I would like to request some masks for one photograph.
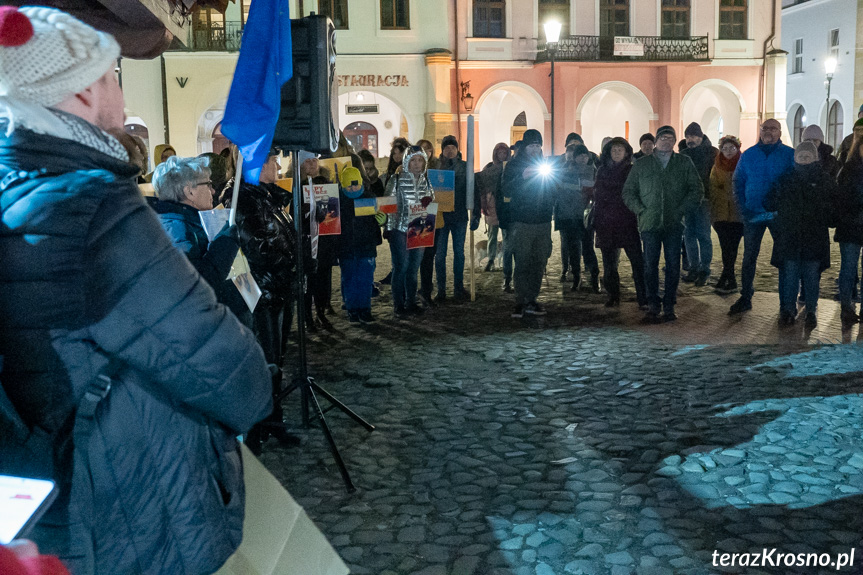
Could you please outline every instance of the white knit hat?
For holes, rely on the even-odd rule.
[[[56,105],[72,94],[79,93],[101,78],[107,71],[115,66],[121,48],[111,35],[98,31],[68,14],[56,9],[38,6],[29,6],[16,9],[4,6],[0,15],[0,95],[49,107]],[[28,20],[33,29],[23,20],[22,15]]]
[[[802,140],[815,140],[824,141],[824,137],[822,129],[818,125],[812,124],[805,128],[802,133]]]

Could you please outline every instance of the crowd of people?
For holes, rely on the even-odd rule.
[[[542,157],[542,134],[528,129],[516,144],[496,143],[491,161],[476,174],[474,195],[487,226],[485,271],[494,271],[499,249],[503,249],[503,292],[515,294],[514,318],[547,313],[537,298],[552,250],[552,231],[559,232],[562,283],[572,279],[572,290],[605,291],[609,308],[621,305],[620,254],[625,253],[630,263],[635,298],[647,324],[676,320],[675,304],[679,281],[711,287],[720,295],[741,294],[728,311],[731,316],[751,310],[756,266],[764,234],[768,229],[773,239],[771,263],[779,269],[780,323],[787,326],[798,320],[798,299],[806,305],[800,317],[810,329],[815,326],[821,272],[830,266],[829,228],[835,228],[834,241],[840,244],[839,300],[845,325],[860,321],[855,305],[863,237],[863,106],[853,130],[835,155],[817,124],[806,128],[796,149],[781,143],[781,123],[770,118],[761,124],[758,143],[744,151],[736,135],[724,135],[715,147],[697,122],[688,124],[680,141],[671,125],[641,136],[637,154],[625,138],[605,138],[600,154],[590,152],[577,132],[567,135],[565,154],[552,158]],[[438,295],[432,302],[430,274],[422,279],[421,297],[412,299],[413,289],[395,303],[396,314],[417,313],[446,300],[446,234],[435,241]],[[469,215],[465,213],[446,221],[453,238],[453,268],[457,298],[463,288],[464,240]],[[395,165],[411,147],[402,137],[393,143],[385,182],[392,183],[400,172]],[[718,238],[722,261],[718,277],[712,282],[713,243],[711,227]],[[459,150],[454,136],[443,139],[443,159]],[[416,264],[405,273],[399,266],[398,282],[416,282]],[[741,239],[744,247],[738,283],[737,261]],[[414,149],[434,151],[431,143],[424,140]],[[664,287],[660,290],[660,260],[663,254]],[[457,200],[468,195],[457,185]],[[601,277],[596,248],[601,252]]]

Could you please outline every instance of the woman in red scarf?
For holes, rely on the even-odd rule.
[[[727,294],[736,292],[738,287],[735,275],[735,267],[739,246],[743,233],[743,222],[732,190],[732,177],[741,154],[741,144],[739,139],[733,136],[725,136],[719,140],[719,151],[710,175],[710,186],[707,192],[713,226],[718,236],[721,248],[723,269],[716,286],[716,293]]]

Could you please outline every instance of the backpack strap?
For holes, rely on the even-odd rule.
[[[103,367],[88,385],[78,405],[73,431],[74,449],[74,463],[73,482],[82,487],[76,492],[80,497],[76,505],[84,520],[84,514],[92,512],[95,503],[93,471],[88,450],[88,443],[96,424],[96,412],[100,402],[108,396],[113,385],[114,379],[123,366],[123,362],[112,356],[107,365]],[[95,524],[91,516],[89,521],[84,521],[89,541],[84,547],[86,555],[82,563],[95,570],[95,537],[92,530]]]

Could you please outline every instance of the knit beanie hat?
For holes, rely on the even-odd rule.
[[[458,150],[458,142],[455,136],[451,135],[447,135],[442,139],[441,144],[441,151],[449,145],[454,145]]]
[[[587,155],[590,153],[587,147],[580,143],[570,143],[566,148],[566,152],[572,152],[574,157],[577,157],[581,155]]]
[[[692,122],[685,128],[684,136],[693,136],[704,137],[704,135],[700,125],[696,122]]]
[[[120,53],[120,47],[111,35],[98,31],[68,14],[52,8],[34,6],[19,8],[5,6],[0,9],[0,96],[6,96],[48,107],[55,106],[68,96],[82,91],[101,78],[108,70],[113,68]]]
[[[541,133],[535,129],[528,129],[523,133],[522,140],[524,142],[524,146],[535,144],[542,145],[543,142]]]
[[[803,131],[802,134],[802,140],[817,140],[824,142],[824,137],[822,129],[817,125],[808,125]]]
[[[644,141],[648,141],[648,140],[655,143],[655,137],[650,133],[645,133],[640,137],[639,141],[639,145],[641,145]]]
[[[811,141],[802,141],[795,149],[795,160],[798,153],[805,152],[809,152],[813,154],[816,161],[819,159],[819,156],[817,148]]]
[[[575,142],[583,144],[584,142],[582,137],[578,133],[572,132],[567,135],[565,142],[567,146],[575,141]]]
[[[671,134],[674,137],[675,141],[677,140],[676,136],[676,132],[672,126],[666,125],[659,128],[656,133],[656,138],[657,140],[663,135],[667,133]]]
[[[351,186],[358,185],[362,186],[362,178],[359,170],[351,165],[342,170],[340,181],[342,188],[350,188]]]

